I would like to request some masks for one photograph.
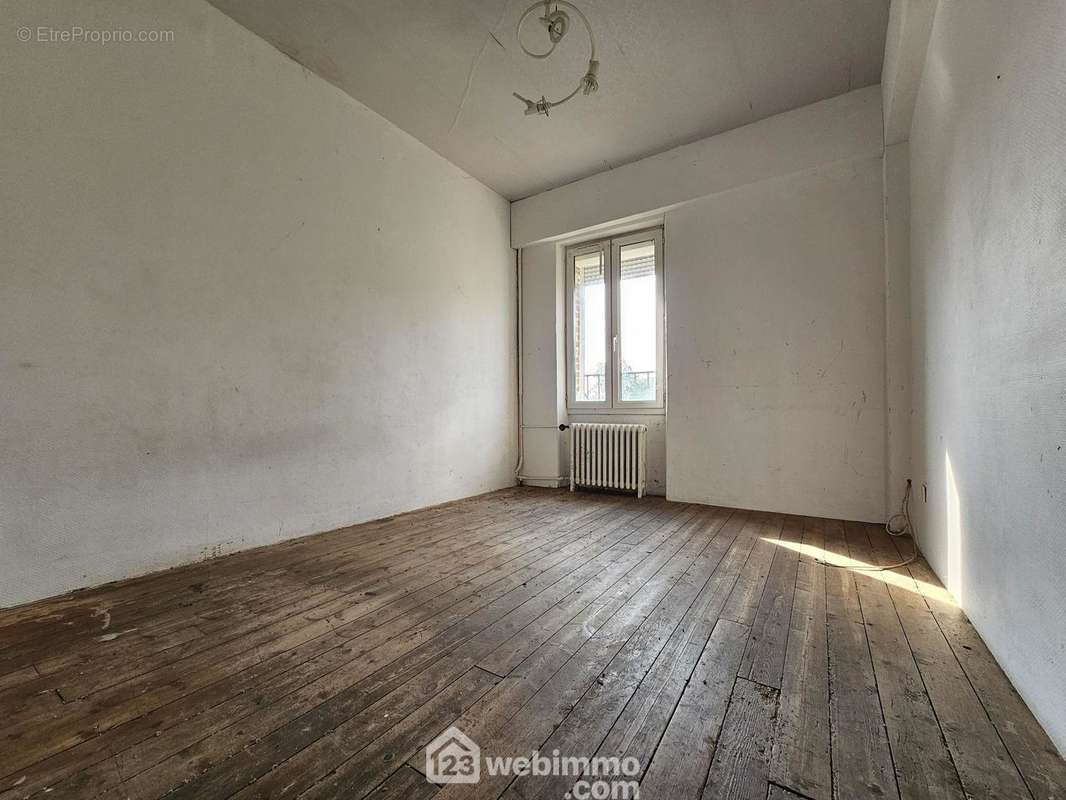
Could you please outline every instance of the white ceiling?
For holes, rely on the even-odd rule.
[[[575,0],[591,21],[597,39],[600,91],[590,97],[580,96],[552,112],[551,117],[526,117],[513,91],[534,98],[564,95],[576,85],[588,62],[587,38],[577,22],[551,58],[540,62],[523,55],[515,43],[514,24],[532,0],[210,0],[216,7],[508,198],[517,199],[762,118],[879,82],[890,0]],[[546,34],[531,20],[524,31],[532,48]]]

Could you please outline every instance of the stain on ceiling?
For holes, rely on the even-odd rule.
[[[312,71],[349,94],[507,198],[518,199],[751,122],[879,82],[890,0],[575,0],[594,28],[599,62],[599,91],[589,97],[579,96],[545,116],[524,116],[524,105],[511,94],[556,97],[570,93],[588,66],[588,39],[577,20],[550,59],[534,60],[523,54],[515,39],[515,25],[531,0],[210,0],[216,7]],[[536,49],[547,34],[531,19],[523,34],[528,46]]]

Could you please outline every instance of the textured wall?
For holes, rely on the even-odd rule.
[[[509,485],[514,461],[514,272],[507,202],[402,132],[285,57],[210,6],[193,0],[75,3],[6,2],[0,9],[0,30],[11,39],[0,48],[0,106],[3,110],[0,286],[0,606]],[[171,29],[175,41],[161,44],[17,42],[16,27]]]
[[[917,480],[928,484],[929,502],[916,505],[923,549],[1062,752],[1066,752],[1066,538],[1066,138],[1066,4],[1059,2],[1001,2],[997,0],[942,0],[935,21],[911,131],[911,242],[914,392],[913,459]]]
[[[669,416],[667,430],[668,496],[674,499],[757,509],[875,521],[883,520],[885,459],[884,372],[885,331],[881,157],[877,156],[844,162],[722,193],[667,213],[666,227]]]

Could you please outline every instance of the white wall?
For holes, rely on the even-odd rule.
[[[0,217],[0,606],[510,485],[515,455],[515,278],[506,201],[200,0],[75,3],[6,0],[0,11],[0,29],[11,38],[1,49]],[[170,44],[19,43],[14,36],[19,27],[172,29]]]
[[[729,191],[669,212],[666,219],[667,289],[670,399],[667,444],[668,496],[673,499],[755,509],[875,521],[884,520],[884,300],[881,159],[875,155]]]
[[[910,135],[912,313],[915,416],[913,458],[917,480],[928,484],[929,503],[915,505],[922,550],[956,597],[1061,751],[1066,752],[1066,596],[1063,586],[1066,570],[1066,342],[1066,99],[1066,4],[1059,2],[1004,3],[997,0],[941,0],[934,24]]]
[[[664,275],[667,299],[667,417],[581,416],[584,420],[635,421],[649,425],[649,490],[681,500],[883,521],[886,491],[885,296],[880,88],[871,87],[745,126],[512,204],[512,243],[524,247],[524,410],[525,432],[526,474],[567,474],[569,463],[559,451],[560,436],[544,426],[565,420],[561,341],[563,326],[561,251],[565,242],[615,233],[620,228],[664,224]],[[743,387],[736,382],[746,367]]]

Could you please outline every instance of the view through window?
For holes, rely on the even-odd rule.
[[[661,229],[612,239],[590,242],[567,250],[569,317],[568,332],[568,403],[572,409],[636,408],[663,407],[662,364],[663,359]]]
[[[654,241],[620,246],[619,346],[620,350],[620,378],[619,396],[622,401],[654,401],[656,397],[657,377],[657,285]]]
[[[574,293],[573,314],[575,381],[575,399],[580,402],[602,402],[606,400],[606,360],[607,300],[604,251],[599,251],[574,257]]]

